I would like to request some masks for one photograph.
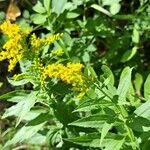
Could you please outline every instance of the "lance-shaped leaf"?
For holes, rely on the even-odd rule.
[[[103,141],[102,145],[100,145],[100,139],[101,135],[97,133],[92,133],[88,134],[78,137],[68,139],[64,139],[70,142],[74,142],[73,143],[81,145],[87,147],[85,146],[89,147],[100,148],[104,148],[104,150],[120,150],[125,140],[126,139],[122,136],[110,133],[107,135]]]
[[[101,129],[106,121],[107,122],[113,123],[115,121],[114,117],[113,117],[109,115],[99,114],[95,114],[97,115],[91,115],[91,116],[80,119],[69,124],[70,125],[82,127],[87,128],[97,128]]]
[[[126,67],[122,72],[120,79],[119,85],[118,86],[117,93],[119,96],[119,100],[124,101],[126,97],[128,91],[131,83],[131,76],[132,68],[128,67]]]
[[[25,99],[21,101],[15,105],[7,109],[3,116],[3,118],[5,118],[9,116],[13,116],[13,115],[18,117],[16,126],[18,125],[30,110],[34,105],[36,101],[37,97],[36,96],[37,92],[32,92],[26,97],[23,98]]]

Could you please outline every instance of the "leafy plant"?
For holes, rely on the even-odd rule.
[[[150,82],[149,67],[148,43],[149,37],[149,6],[148,0],[132,1],[128,2],[121,0],[69,0],[71,1],[63,0],[38,0],[31,11],[27,6],[23,11],[21,16],[16,23],[2,22],[0,25],[1,38],[0,47],[0,61],[9,64],[4,68],[8,68],[6,74],[9,85],[13,90],[0,96],[1,102],[7,102],[11,105],[1,113],[1,119],[0,124],[1,128],[0,143],[0,148],[5,150],[14,149],[39,149],[43,148],[47,149],[76,150],[93,150],[97,149],[112,150],[119,150],[136,149],[148,150],[149,146],[150,121],[149,82]],[[5,14],[2,10],[0,14],[0,21],[4,19]],[[0,88],[3,88],[6,84],[2,77]]]

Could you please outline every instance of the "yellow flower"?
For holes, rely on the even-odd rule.
[[[57,78],[68,84],[69,84],[73,86],[73,90],[80,92],[81,92],[83,96],[83,94],[85,90],[86,88],[87,90],[87,86],[85,78],[82,73],[82,69],[84,66],[82,64],[78,63],[69,63],[65,66],[62,64],[52,64],[48,65],[45,69],[44,67],[43,73],[41,77],[42,84],[43,82],[47,77],[52,78]]]
[[[60,39],[60,37],[64,34],[62,33],[56,33],[58,34],[47,36],[45,39],[45,40],[47,44],[51,44],[55,42],[55,41]]]
[[[35,49],[40,48],[44,45],[48,45],[54,43],[55,41],[60,39],[60,38],[63,34],[58,33],[54,35],[52,35],[42,38],[37,37],[34,32],[31,36],[30,42],[32,47]]]
[[[9,61],[8,71],[12,71],[17,63],[18,62],[25,56],[27,56],[27,58],[29,54],[28,51],[28,46],[26,42],[26,39],[27,35],[32,31],[22,31],[19,25],[15,24],[12,24],[8,22],[2,22],[4,23],[0,24],[0,30],[3,34],[7,35],[8,38],[6,42],[3,46],[3,50],[0,53],[0,61],[2,61],[6,59]],[[35,50],[30,52],[32,53],[31,55],[33,58],[38,56],[40,48],[43,48],[41,47],[48,44],[52,44],[55,41],[59,39],[63,35],[59,33],[56,33],[58,34],[48,36],[43,38],[40,38],[38,37],[34,34],[32,34],[30,39],[31,49]]]
[[[20,61],[23,56],[24,48],[25,50],[24,43],[24,37],[27,35],[23,33],[25,32],[22,32],[19,26],[20,25],[14,24],[12,24],[8,22],[5,22],[0,25],[0,30],[5,34],[8,36],[8,40],[7,41],[3,46],[3,48],[4,50],[0,52],[0,61],[2,61],[6,59],[8,59],[9,62],[8,71],[12,71],[17,63],[18,62]]]
[[[41,47],[43,44],[44,43],[43,39],[40,38],[35,35],[35,33],[34,32],[31,36],[31,39],[30,39],[32,47],[37,48]]]
[[[21,31],[20,27],[16,24],[12,24],[8,22],[4,22],[4,23],[0,25],[0,29],[2,32],[10,37],[13,37]]]

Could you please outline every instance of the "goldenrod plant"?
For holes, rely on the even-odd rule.
[[[149,53],[148,49],[149,45],[149,12],[150,8],[148,0],[130,1],[117,0],[113,1],[105,0],[38,0],[34,6],[32,1],[16,1],[12,1],[22,13],[14,19],[15,22],[11,22],[11,19],[4,20],[5,15],[5,11],[0,11],[0,94],[0,108],[2,107],[0,114],[0,149],[5,150],[16,150],[20,149],[31,150],[49,149],[52,150],[149,150],[150,144],[149,140],[150,130],[150,96]],[[25,5],[23,7],[22,3],[29,3],[30,9]],[[5,3],[0,0],[0,8],[2,7],[1,3]],[[7,106],[3,108],[4,103]],[[8,86],[9,90],[4,87]]]

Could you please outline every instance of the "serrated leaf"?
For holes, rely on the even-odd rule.
[[[3,118],[10,117],[8,116],[13,116],[13,115],[18,117],[16,125],[17,127],[18,125],[22,120],[25,116],[30,110],[34,105],[36,101],[37,98],[36,97],[37,92],[32,92],[26,97],[23,98],[25,99],[21,101],[15,105],[7,109],[3,116]]]
[[[101,98],[97,100],[89,99],[91,100],[87,99],[86,100],[86,101],[80,104],[74,111],[75,112],[87,112],[92,110],[101,109],[102,106],[108,106],[106,107],[112,106],[112,102],[104,99],[104,97]]]
[[[149,100],[137,108],[134,112],[135,114],[139,116],[147,119],[150,120],[150,100]]]
[[[29,93],[29,91],[21,90],[14,90],[16,91],[9,92],[0,96],[0,100],[5,100],[13,102],[18,102],[24,99],[24,97],[26,97]]]
[[[150,74],[149,74],[144,84],[144,96],[146,99],[150,100]]]
[[[79,137],[70,138],[68,139],[64,139],[64,140],[75,143],[76,144],[78,144],[84,146],[96,147],[100,147],[100,136],[102,136],[98,133],[93,133],[89,134],[83,135]]]
[[[121,136],[117,135],[114,135],[112,138],[110,135],[110,138],[106,138],[102,141],[104,141],[102,145],[102,147],[106,147],[105,148],[104,150],[120,150],[121,149],[123,144],[125,140],[125,138]]]
[[[14,136],[12,139],[7,142],[6,143],[4,146],[5,147],[7,147],[11,145],[15,145],[16,144],[24,141],[30,138],[36,134],[43,126],[45,123],[44,121],[44,123],[33,126],[25,126],[20,129]]]
[[[100,145],[102,145],[102,143],[109,130],[112,128],[113,124],[109,124],[106,122],[105,122],[102,128],[101,132]]]
[[[91,134],[81,135],[83,136],[73,138],[65,139],[67,141],[74,142],[72,143],[78,144],[84,146],[92,147],[97,148],[104,148],[105,146],[105,150],[120,150],[120,149],[124,142],[125,138],[122,136],[114,134],[110,134],[110,133],[107,135],[103,141],[102,145],[100,145],[100,137],[101,135],[97,133],[89,133]]]
[[[121,74],[120,81],[118,86],[117,93],[119,96],[119,100],[125,100],[126,96],[130,86],[131,82],[131,76],[132,68],[128,67],[127,67],[125,68],[124,68]]]
[[[34,126],[42,123],[46,121],[50,121],[48,120],[52,119],[52,115],[47,112],[46,113],[42,113],[32,120],[28,122],[27,126]]]
[[[108,115],[98,114],[94,115],[91,115],[91,116],[80,119],[69,124],[70,125],[82,127],[87,128],[97,128],[101,129],[103,127],[104,123],[108,121],[109,122],[113,122],[115,121],[113,117],[112,119],[112,116]]]
[[[31,138],[30,138],[26,140],[25,141],[29,144],[41,146],[41,147],[46,144],[46,136],[41,133],[42,134],[39,133],[34,134]],[[15,149],[14,148],[14,150],[15,150]]]

